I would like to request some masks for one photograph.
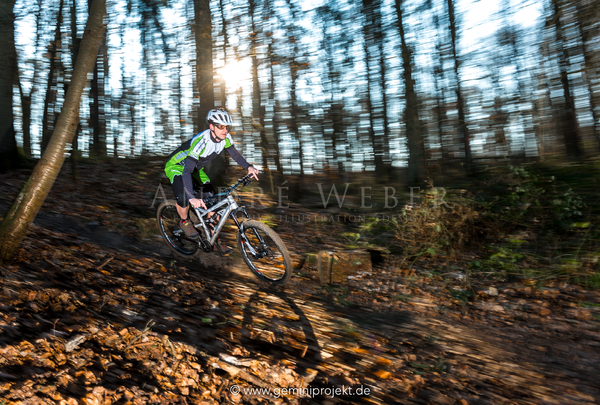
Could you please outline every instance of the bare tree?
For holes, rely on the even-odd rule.
[[[375,170],[377,174],[383,174],[383,160],[385,140],[387,132],[387,120],[384,118],[383,132],[377,133],[375,131],[378,108],[373,99],[373,94],[375,87],[379,85],[383,96],[383,101],[384,110],[387,109],[385,93],[385,71],[378,71],[379,81],[375,77],[375,72],[386,65],[382,63],[383,53],[382,45],[383,36],[381,32],[381,17],[379,7],[379,2],[375,0],[362,0],[362,11],[364,16],[363,33],[363,50],[365,54],[366,72],[366,95],[365,106],[369,121],[368,135],[373,151]]]
[[[13,86],[16,82],[17,78],[17,74],[16,51],[14,43],[14,17],[13,12],[15,0],[0,1],[0,65],[3,73],[0,77],[0,108],[2,112],[2,119],[0,119],[0,170],[5,170],[17,165],[19,160],[14,127],[13,124]]]
[[[225,14],[225,9],[223,0],[219,0],[219,6],[221,17],[222,30],[223,38],[223,44],[222,49],[224,62],[227,63],[228,57],[229,37],[227,20]],[[221,106],[226,109],[227,106],[227,89],[226,84],[223,79],[220,84],[221,101]]]
[[[108,55],[105,36],[102,42],[99,49],[96,65],[93,71],[93,76],[91,81],[90,96],[91,100],[90,105],[90,117],[93,143],[90,146],[90,154],[96,157],[103,157],[107,156],[106,132],[106,106],[110,104],[107,101],[108,95],[106,92],[106,87],[108,72]]]
[[[591,130],[593,137],[593,141],[597,143],[597,146],[600,150],[600,133],[596,126],[600,121],[600,117],[597,110],[598,108],[597,91],[595,95],[593,81],[598,79],[597,69],[598,69],[593,57],[594,39],[592,33],[593,27],[596,23],[593,6],[584,2],[579,2],[575,1],[576,13],[576,22],[578,33],[581,39],[581,53],[583,53],[585,74],[585,84],[588,89],[592,119],[592,126]],[[597,5],[596,10],[600,9]]]
[[[440,157],[439,164],[442,165],[448,160],[449,155],[448,151],[452,145],[447,142],[447,118],[445,91],[446,89],[444,83],[445,76],[444,61],[447,53],[443,37],[440,33],[440,23],[438,15],[434,15],[434,27],[437,34],[436,54],[434,70],[435,98],[435,116],[440,148],[439,157]]]
[[[18,83],[21,102],[22,121],[23,151],[26,157],[31,157],[32,153],[31,148],[31,109],[33,96],[37,91],[36,85],[40,69],[39,68],[39,62],[35,56],[31,62],[33,69],[33,76],[31,80],[31,86],[28,92],[25,91],[21,82],[21,72],[19,72],[19,79]],[[36,18],[36,39],[34,45],[34,49],[36,53],[39,47],[41,30],[41,12],[43,5],[41,0],[37,0],[37,9],[34,14]],[[30,13],[29,5],[25,5],[24,13]]]
[[[260,148],[262,157],[263,169],[268,171],[268,163],[267,159],[269,147],[265,129],[265,109],[263,105],[263,101],[259,79],[259,69],[258,46],[258,35],[261,28],[256,25],[256,12],[257,4],[256,0],[249,0],[249,11],[251,23],[250,43],[252,67],[252,116],[253,127],[259,131],[260,135]]]
[[[291,0],[285,0],[292,16],[292,23],[287,27],[288,33],[288,38],[292,51],[292,55],[288,60],[290,71],[290,90],[291,128],[292,134],[298,138],[298,159],[300,167],[300,178],[304,176],[305,159],[304,158],[304,143],[301,136],[298,123],[300,119],[300,111],[298,99],[298,90],[299,73],[304,67],[300,59],[300,37],[299,39],[300,30],[296,25],[298,12],[297,7]]]
[[[88,81],[88,75],[93,69],[104,34],[105,28],[103,20],[106,13],[106,7],[105,0],[93,0],[77,60],[75,65],[71,83],[67,92],[62,110],[59,116],[51,139],[43,155],[30,178],[20,192],[0,227],[0,261],[10,261],[14,256],[54,183],[61,169],[65,159],[65,152],[68,145],[72,140],[78,123],[78,111],[85,86]]]
[[[213,57],[212,52],[212,26],[210,4],[210,0],[194,0],[195,21],[194,28],[194,32],[196,44],[196,85],[200,102],[196,126],[196,130],[200,131],[205,124],[204,119],[207,115],[209,110],[214,107]]]
[[[275,66],[281,64],[281,59],[275,54],[274,47],[274,41],[272,29],[274,16],[273,2],[267,0],[264,8],[270,25],[265,35],[269,38],[268,46],[269,74],[269,83],[268,98],[272,106],[271,125],[272,130],[267,132],[267,137],[270,141],[269,143],[270,149],[268,154],[268,158],[273,160],[276,170],[279,175],[283,174],[283,169],[281,162],[279,144],[279,122],[278,118],[279,102],[276,98],[276,93]]]
[[[327,106],[323,126],[330,125],[330,149],[327,153],[327,157],[332,159],[331,165],[337,165],[337,170],[340,174],[344,172],[344,167],[346,158],[343,146],[346,143],[344,138],[343,117],[344,116],[343,105],[339,100],[342,86],[340,82],[340,67],[336,62],[336,50],[345,55],[350,54],[349,45],[350,42],[343,29],[341,35],[334,35],[330,29],[343,21],[342,13],[328,5],[320,8],[319,13],[322,17],[322,47],[326,55],[329,55],[327,62],[327,71],[328,89],[330,101]],[[323,133],[327,134],[325,127]],[[338,148],[338,145],[342,145],[342,148]]]
[[[413,74],[414,64],[411,47],[407,43],[404,30],[403,7],[403,0],[396,0],[396,9],[398,17],[398,27],[401,43],[401,54],[403,65],[403,75],[405,90],[406,105],[404,110],[403,119],[405,123],[409,154],[408,171],[408,177],[407,181],[409,185],[415,184],[424,178],[423,171],[425,167],[424,147],[419,114],[419,106]]]
[[[72,48],[71,50],[73,65],[77,59],[79,51],[81,39],[79,37],[77,33],[77,0],[72,0],[70,15],[71,15],[70,26],[72,42]],[[75,181],[79,181],[79,170],[78,161],[79,155],[78,138],[81,127],[80,119],[78,118],[78,124],[76,128],[72,143],[72,149],[70,158],[73,176]],[[68,84],[66,90],[68,92]]]
[[[472,165],[472,157],[470,141],[470,136],[466,120],[466,105],[463,94],[461,77],[459,70],[460,62],[457,50],[458,34],[457,21],[454,6],[454,0],[447,0],[448,13],[449,19],[449,26],[451,37],[451,44],[454,67],[456,95],[457,99],[458,119],[459,120],[458,124],[459,142],[464,146],[465,164],[469,169]]]
[[[560,122],[562,132],[567,156],[577,158],[581,156],[580,139],[579,129],[576,116],[575,101],[573,93],[572,95],[571,83],[569,78],[570,62],[568,55],[567,46],[564,36],[563,20],[561,0],[552,0],[553,20],[554,24],[560,76],[560,80],[562,87],[564,104],[559,106],[561,119]]]
[[[61,33],[61,29],[63,18],[63,14],[64,0],[60,0],[58,9],[54,40],[48,45],[49,65],[49,69],[43,114],[41,152],[43,153],[52,135],[55,117],[54,112],[57,99],[57,72],[60,63]]]

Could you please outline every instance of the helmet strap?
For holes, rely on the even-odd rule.
[[[215,142],[218,143],[222,141],[216,136],[216,135],[214,130],[209,128],[210,130],[211,139]],[[212,125],[214,125],[213,123]]]

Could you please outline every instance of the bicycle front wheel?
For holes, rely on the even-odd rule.
[[[267,225],[257,221],[249,220],[244,222],[242,227],[237,235],[237,239],[238,247],[246,264],[259,279],[277,285],[285,284],[292,277],[292,265],[290,255],[283,241],[276,232]]]
[[[190,259],[194,258],[199,252],[198,243],[187,238],[179,226],[180,217],[176,208],[176,202],[172,200],[167,200],[160,205],[157,211],[157,219],[158,227],[165,242],[177,256]]]

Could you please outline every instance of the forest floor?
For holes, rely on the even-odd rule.
[[[0,268],[0,404],[216,403],[489,404],[600,404],[600,291],[567,282],[532,283],[526,280],[506,281],[469,275],[463,270],[482,253],[470,250],[457,255],[451,264],[424,258],[407,268],[401,257],[389,254],[374,262],[371,271],[345,284],[321,285],[314,269],[306,262],[285,287],[271,288],[255,279],[235,255],[206,254],[194,262],[175,258],[160,240],[155,229],[156,190],[161,180],[160,158],[140,164],[128,162],[81,164],[81,180],[74,182],[69,167],[63,169],[14,261]],[[346,224],[334,221],[320,224],[281,220],[267,207],[278,233],[283,237],[298,267],[303,255],[325,249],[341,251]],[[0,213],[8,208],[32,170],[24,169],[5,174],[0,185]],[[316,212],[292,203],[285,215],[308,216]],[[232,232],[227,242],[234,247]]]

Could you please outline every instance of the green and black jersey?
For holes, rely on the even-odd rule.
[[[171,183],[177,175],[182,177],[184,188],[188,198],[194,198],[192,175],[197,168],[201,182],[205,183],[210,180],[203,169],[206,165],[221,153],[225,149],[234,160],[246,170],[251,166],[236,149],[230,134],[223,141],[217,142],[211,133],[209,128],[184,143],[170,155],[165,167],[165,172]]]

